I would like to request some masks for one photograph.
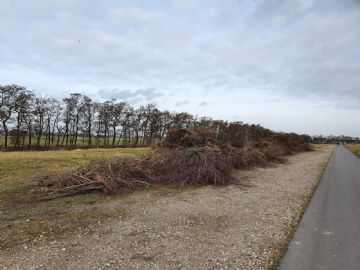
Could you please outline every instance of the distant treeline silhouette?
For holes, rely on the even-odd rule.
[[[0,86],[0,145],[3,150],[44,149],[54,149],[61,148],[65,149],[99,147],[135,147],[148,146],[163,139],[170,128],[209,128],[220,134],[225,130],[233,132],[242,141],[248,141],[257,140],[271,135],[274,132],[259,125],[251,125],[240,122],[229,122],[221,120],[217,120],[207,117],[198,117],[185,112],[177,112],[161,111],[153,103],[135,108],[125,101],[112,99],[101,102],[95,101],[85,95],[73,93],[61,100],[53,98],[45,98],[29,90],[25,86],[11,85]],[[304,135],[308,142],[311,138]]]
[[[259,125],[246,124],[242,122],[231,122],[204,117],[198,117],[185,112],[160,111],[153,103],[135,108],[126,101],[112,99],[100,102],[93,100],[88,96],[77,93],[73,93],[61,100],[41,96],[23,86],[13,84],[0,86],[0,146],[2,150],[61,149],[66,149],[100,147],[136,147],[149,146],[163,139],[171,128],[206,128],[214,130],[219,136],[226,132],[238,137],[241,142],[259,140],[276,133]],[[318,143],[335,142],[331,137],[311,137],[307,135],[302,135],[305,141]]]
[[[355,144],[359,144],[360,142],[360,138],[358,137],[345,136],[343,135],[339,136],[335,136],[329,135],[331,136],[324,136],[320,135],[318,136],[314,136],[312,137],[312,141],[313,143],[322,144],[329,144],[342,143]]]

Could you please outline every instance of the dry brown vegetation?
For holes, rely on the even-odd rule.
[[[354,154],[360,158],[360,145],[358,144],[348,144],[347,143],[346,148],[349,150],[354,153]]]
[[[49,199],[56,197],[96,191],[101,191],[108,194],[115,194],[147,186],[160,187],[164,185],[180,186],[189,185],[226,185],[232,181],[232,170],[237,169],[245,169],[256,166],[265,166],[272,162],[280,162],[284,161],[283,157],[292,153],[311,150],[310,146],[306,143],[303,137],[295,134],[273,133],[269,136],[258,140],[247,141],[237,136],[233,126],[231,130],[225,130],[221,136],[210,129],[171,129],[164,141],[154,146],[147,156],[140,158],[122,158],[109,162],[94,162],[69,174],[54,176],[48,176],[41,180],[41,186],[47,188],[50,194]]]
[[[0,251],[23,244],[27,244],[38,239],[44,240],[46,232],[46,239],[55,239],[67,235],[72,235],[80,231],[83,233],[91,231],[99,220],[104,221],[119,215],[123,215],[123,211],[118,211],[117,209],[104,211],[97,207],[119,198],[115,196],[110,197],[98,192],[94,193],[80,194],[76,196],[65,197],[50,201],[37,201],[47,195],[46,189],[38,189],[38,180],[49,174],[56,175],[62,175],[70,173],[79,167],[86,167],[88,163],[104,160],[116,160],[122,157],[131,158],[146,155],[149,150],[148,148],[124,148],[120,149],[98,149],[63,151],[0,152]],[[143,192],[148,189],[143,189],[135,192]]]

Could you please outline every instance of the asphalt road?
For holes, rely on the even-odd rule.
[[[342,146],[337,146],[333,154],[310,203],[289,246],[287,251],[277,270],[316,270],[320,269],[333,270],[360,270],[360,159]]]

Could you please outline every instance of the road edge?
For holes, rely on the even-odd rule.
[[[276,253],[276,258],[274,258],[273,263],[269,269],[270,270],[277,270],[282,260],[285,255],[298,227],[304,215],[306,210],[310,204],[311,201],[318,187],[328,165],[330,161],[333,157],[335,150],[337,147],[336,145],[332,150],[321,171],[321,172],[318,177],[317,181],[315,185],[311,191],[310,195],[302,202],[302,206],[300,210],[300,214],[297,219],[292,225],[288,227],[289,230],[287,234],[286,241],[284,241],[281,245],[277,254]]]

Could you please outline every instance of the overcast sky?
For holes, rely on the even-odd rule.
[[[113,97],[127,100],[134,106],[147,103],[155,103],[161,108],[234,121],[257,123],[278,131],[290,131],[312,134],[360,136],[360,0],[354,0],[258,0],[176,0],[172,1],[68,0],[0,0],[0,84],[20,84],[47,96],[62,97],[71,92],[79,92],[97,99]]]

